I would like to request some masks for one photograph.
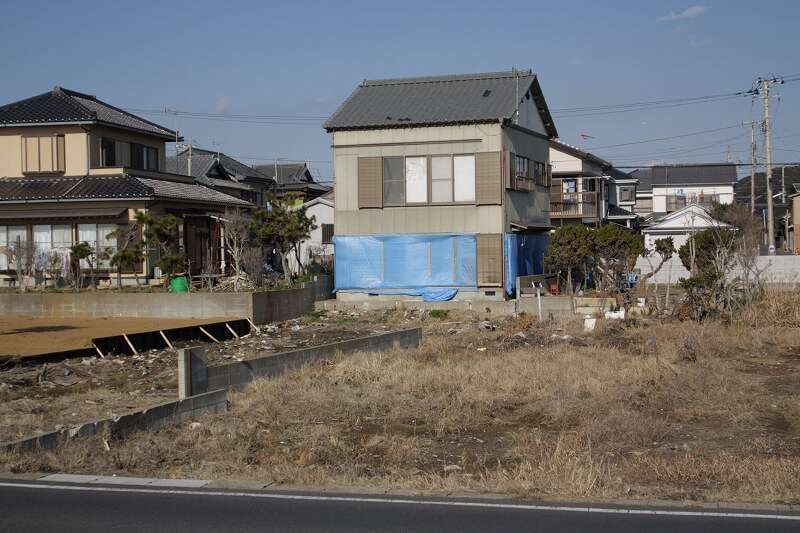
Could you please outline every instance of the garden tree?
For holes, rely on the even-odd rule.
[[[222,228],[226,247],[231,259],[234,272],[234,291],[238,293],[240,285],[240,275],[243,269],[243,255],[245,250],[249,244],[250,236],[250,221],[240,209],[231,208],[225,210],[224,221]]]
[[[696,320],[700,321],[710,313],[729,311],[732,301],[729,297],[727,278],[735,263],[734,256],[736,233],[731,227],[718,224],[690,236],[688,241],[677,251],[683,265],[693,274],[688,278],[682,278],[678,281],[687,292],[686,302]]]
[[[136,224],[130,225],[120,226],[114,231],[108,234],[106,238],[115,238],[118,244],[118,248],[115,252],[113,249],[105,249],[101,255],[101,259],[105,260],[109,260],[111,267],[116,269],[117,284],[120,289],[122,286],[122,278],[121,276],[123,268],[133,268],[134,277],[138,286],[141,286],[137,270],[133,267],[138,263],[144,262],[144,254],[141,247],[141,241],[139,238],[140,230],[140,226]]]
[[[170,278],[176,272],[183,269],[187,259],[186,254],[177,251],[179,232],[182,226],[182,220],[173,214],[161,215],[151,212],[145,213],[141,211],[137,211],[134,216],[137,222],[144,230],[144,237],[143,241],[146,245],[157,250],[159,257],[153,264],[161,269],[165,276],[164,289],[167,290]]]
[[[300,251],[300,245],[302,241],[310,237],[310,232],[318,228],[315,222],[315,216],[308,217],[306,213],[308,207],[300,206],[294,208],[296,218],[295,219],[297,226],[297,235],[305,235],[293,244],[293,248],[296,261],[302,275],[306,275],[306,264],[301,260]]]
[[[622,273],[631,271],[638,256],[645,252],[642,234],[633,233],[614,225],[609,225],[594,230],[591,251],[595,259],[594,263],[595,269],[599,274],[598,278],[598,288],[602,291],[612,290],[617,287]]]
[[[645,284],[648,279],[652,278],[660,271],[664,264],[672,258],[676,251],[674,245],[673,237],[668,237],[654,240],[653,250],[645,249],[642,255],[648,262],[650,266],[650,272],[639,278],[639,284]],[[662,312],[662,308],[658,291],[658,283],[654,282],[654,289],[655,303],[659,316]],[[668,279],[667,284],[667,294],[665,300],[668,306],[669,296],[669,287],[672,280]],[[659,256],[659,261],[658,265],[654,267],[651,259],[655,256]]]
[[[545,263],[561,272],[565,272],[568,293],[572,295],[572,271],[581,267],[584,267],[584,280],[585,276],[585,269],[588,265],[587,259],[591,254],[593,238],[592,230],[583,225],[577,225],[560,227],[552,234],[547,249],[547,255],[544,259]]]
[[[313,219],[309,222],[305,208],[294,209],[290,208],[295,202],[296,196],[288,195],[278,200],[270,194],[267,199],[267,204],[252,211],[251,230],[251,238],[255,244],[273,247],[280,257],[285,282],[289,283],[291,279],[287,259],[288,255],[299,242],[310,237],[310,228],[314,226]]]
[[[90,270],[90,286],[94,291],[96,288],[94,266],[95,249],[86,242],[81,242],[75,244],[70,247],[71,257],[75,263],[76,275],[74,277],[77,289],[81,285],[82,277],[81,275],[82,269],[80,265],[80,261],[86,261]]]
[[[760,276],[764,271],[757,266],[758,250],[762,232],[760,220],[752,215],[744,204],[713,204],[708,214],[709,220],[715,221],[710,228],[690,237],[689,241],[678,251],[683,263],[692,273],[691,278],[679,280],[688,293],[687,304],[696,320],[701,320],[710,314],[723,312],[730,315],[738,305],[749,306],[760,289]]]

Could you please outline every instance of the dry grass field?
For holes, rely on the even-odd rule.
[[[0,470],[114,474],[132,476],[249,479],[291,484],[395,487],[430,492],[496,492],[524,498],[637,498],[800,503],[800,320],[798,295],[773,295],[734,324],[667,321],[628,324],[599,320],[597,330],[586,333],[576,318],[540,324],[530,316],[508,317],[450,312],[447,316],[411,311],[305,318],[303,324],[325,322],[330,333],[339,325],[368,329],[423,326],[424,340],[422,348],[336,358],[290,372],[279,378],[259,381],[230,396],[230,411],[116,440],[101,436],[69,443],[52,452],[23,454],[0,452]],[[0,411],[4,425],[15,415]]]

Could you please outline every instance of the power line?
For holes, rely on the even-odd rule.
[[[625,146],[635,145],[673,139],[722,131],[739,127],[742,127],[742,124],[736,124],[736,125],[714,129],[688,133],[678,135],[646,140],[602,146],[592,147],[585,149],[586,151],[590,150],[594,150]]]

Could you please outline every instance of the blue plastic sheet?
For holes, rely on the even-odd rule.
[[[335,250],[335,290],[345,290],[375,294],[407,294],[421,296],[428,301],[442,301],[453,298],[458,290],[477,290],[476,240],[474,235],[448,234],[422,234],[418,235],[333,236]]]
[[[542,261],[550,236],[546,234],[504,234],[504,250],[506,261],[506,291],[510,296],[516,289],[516,276],[538,275],[544,273]]]

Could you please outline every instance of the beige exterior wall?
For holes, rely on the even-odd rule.
[[[0,178],[7,177],[24,177],[22,157],[22,137],[28,136],[63,134],[65,143],[65,171],[62,175],[71,176],[85,175],[88,171],[87,160],[87,134],[80,126],[43,126],[41,127],[22,127],[0,128]]]
[[[500,123],[494,124],[377,130],[334,132],[335,213],[336,236],[403,233],[497,233],[503,231],[502,206],[478,206],[467,204],[396,207],[388,207],[381,209],[358,209],[358,157],[421,156],[447,154],[467,154],[485,152],[497,152],[502,150],[502,131]]]

